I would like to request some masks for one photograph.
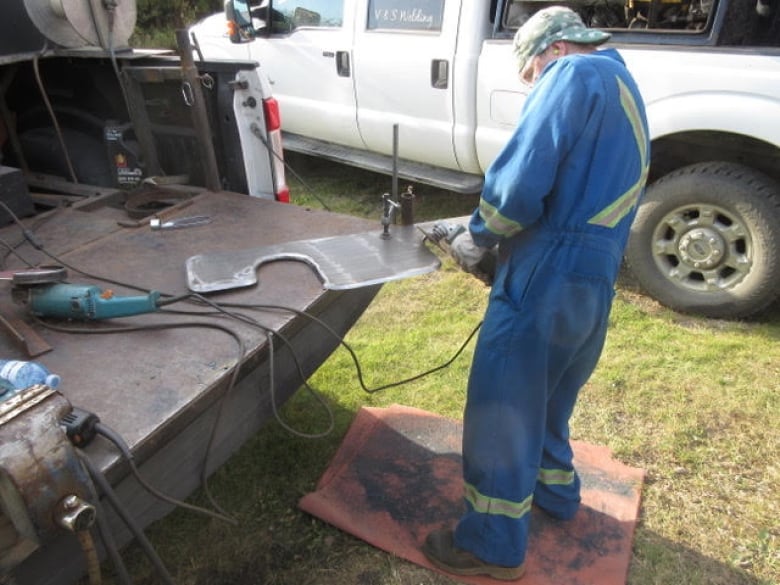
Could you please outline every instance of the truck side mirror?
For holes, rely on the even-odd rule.
[[[226,0],[224,5],[225,7],[225,14],[228,27],[229,36],[232,43],[242,43],[251,41],[255,36],[255,31],[252,23],[252,19],[249,6],[247,0]]]

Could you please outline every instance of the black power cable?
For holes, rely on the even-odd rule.
[[[77,449],[77,453],[93,481],[101,490],[118,515],[126,525],[138,542],[143,551],[152,564],[165,585],[175,585],[174,580],[151,543],[146,536],[143,530],[135,521],[125,508],[106,478],[83,451]]]
[[[87,484],[92,497],[92,503],[96,512],[96,521],[97,531],[100,537],[106,552],[113,564],[121,585],[133,585],[132,580],[125,564],[119,552],[119,548],[110,527],[94,483]],[[80,459],[86,455],[82,452],[78,450],[76,452]]]
[[[404,379],[371,388],[365,383],[362,367],[355,351],[338,332],[321,319],[310,313],[286,306],[266,304],[216,303],[198,294],[193,293],[190,300],[199,302],[213,307],[217,312],[263,329],[269,337],[270,378],[271,405],[276,422],[290,433],[303,438],[321,438],[328,435],[335,426],[335,418],[328,404],[311,386],[307,381],[290,342],[279,333],[269,329],[250,317],[239,312],[226,310],[228,308],[258,310],[274,310],[294,313],[319,325],[345,348],[353,362],[361,389],[370,394],[416,381],[448,367],[460,356],[481,327],[483,322],[479,322],[456,352],[444,363],[425,371]],[[324,407],[329,419],[329,427],[324,431],[313,434],[296,430],[283,420],[278,410],[274,393],[273,350],[272,335],[278,336],[291,350],[303,386]],[[203,311],[191,312],[168,310],[167,313],[178,314],[205,315]]]
[[[97,433],[107,439],[117,447],[129,464],[132,472],[137,481],[150,493],[159,499],[178,507],[207,515],[216,519],[225,521],[234,525],[239,524],[235,519],[188,503],[169,496],[161,492],[147,482],[138,469],[133,456],[129,448],[126,443],[120,435],[109,427],[100,422],[95,425]]]
[[[416,381],[450,366],[460,356],[481,327],[482,321],[478,323],[455,353],[444,363],[404,379],[370,388],[365,382],[359,359],[355,351],[344,339],[341,335],[321,319],[310,313],[290,307],[279,305],[265,304],[220,303],[221,307],[243,308],[261,310],[276,310],[286,312],[290,312],[316,323],[337,340],[342,347],[349,353],[355,367],[359,383],[363,391],[370,394]],[[199,298],[201,295],[192,295]]]
[[[222,395],[217,398],[219,404],[216,417],[212,425],[201,472],[201,482],[204,492],[212,505],[219,513],[223,519],[235,524],[237,523],[216,501],[209,488],[207,478],[208,462],[214,440],[222,418],[227,396],[235,385],[240,368],[241,363],[246,352],[243,340],[237,333],[229,328],[219,324],[210,322],[195,322],[112,327],[103,327],[98,329],[58,325],[33,317],[36,323],[46,328],[56,331],[79,334],[92,334],[97,335],[186,328],[210,328],[222,331],[231,336],[237,343],[239,350],[236,364],[232,370],[230,380]],[[202,508],[200,512],[215,514]],[[95,425],[96,431],[99,426]]]

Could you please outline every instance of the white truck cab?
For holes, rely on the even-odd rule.
[[[652,140],[651,185],[636,217],[626,260],[645,291],[670,308],[714,317],[743,318],[764,310],[780,296],[780,20],[778,0],[609,0],[598,4],[587,0],[557,1],[578,11],[588,25],[614,33],[609,45],[619,50],[637,81],[646,105]],[[205,58],[227,57],[257,60],[268,76],[281,107],[285,148],[387,173],[396,168],[400,177],[461,192],[479,192],[484,173],[515,128],[528,89],[518,79],[510,42],[516,30],[534,11],[554,3],[543,0],[264,0],[259,4],[228,0],[226,14],[215,15],[189,29]]]

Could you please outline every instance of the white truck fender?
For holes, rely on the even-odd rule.
[[[780,147],[780,100],[767,97],[727,91],[711,91],[669,96],[646,104],[647,115],[651,139],[689,131],[716,131],[749,136]],[[747,111],[753,115],[745,115]],[[758,111],[762,115],[754,115]]]

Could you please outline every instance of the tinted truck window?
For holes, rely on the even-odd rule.
[[[533,14],[540,9],[555,4],[563,4],[578,12],[586,25],[596,28],[639,31],[646,30],[655,32],[678,31],[692,33],[703,32],[707,29],[714,2],[710,0],[665,0],[643,1],[638,0],[593,2],[592,0],[576,0],[559,3],[534,0],[515,0],[508,3],[504,16],[503,27],[508,30],[516,30]]]
[[[343,22],[343,0],[275,0],[273,4],[274,18],[274,32],[291,32],[297,28],[308,27],[340,27]]]

